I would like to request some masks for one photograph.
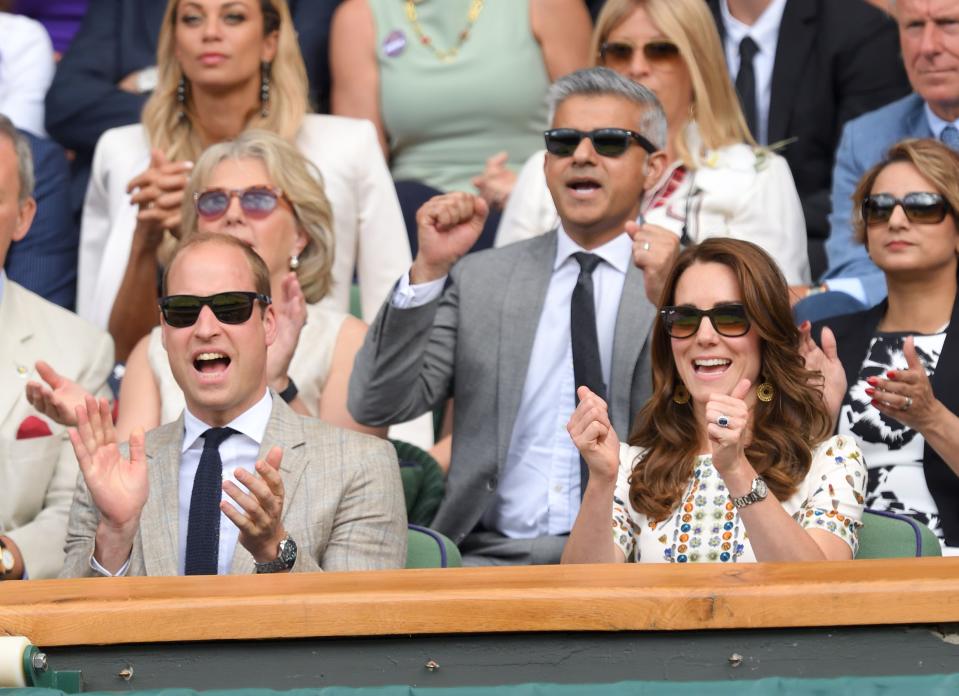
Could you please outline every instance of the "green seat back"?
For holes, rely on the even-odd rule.
[[[400,462],[400,471],[403,484],[409,523],[427,527],[432,521],[444,494],[445,484],[443,473],[437,462],[429,453],[410,443],[391,439]]]
[[[859,531],[859,549],[856,555],[856,559],[868,559],[927,556],[941,556],[941,547],[935,534],[926,526],[909,517],[885,511],[868,510],[864,510],[863,525]]]
[[[436,531],[411,524],[408,528],[408,544],[406,568],[431,568],[460,567],[462,563],[461,555],[455,544],[448,538]]]

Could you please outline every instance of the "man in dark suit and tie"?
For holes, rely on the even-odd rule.
[[[723,39],[727,62],[754,137],[762,144],[784,143],[782,153],[789,164],[802,202],[810,243],[811,263],[815,277],[823,269],[822,242],[828,234],[829,197],[834,156],[844,122],[908,94],[909,86],[900,57],[895,21],[863,0],[707,0]]]
[[[552,129],[546,132],[546,178],[562,222],[558,229],[528,241],[465,256],[482,229],[488,208],[481,198],[460,192],[433,198],[417,212],[419,251],[408,275],[400,281],[374,321],[356,361],[350,381],[349,410],[359,422],[384,426],[414,417],[454,398],[454,417],[451,464],[444,498],[432,525],[459,544],[466,564],[557,563],[579,507],[586,471],[564,427],[575,406],[576,385],[595,385],[610,403],[610,416],[618,431],[626,432],[651,390],[647,339],[656,311],[646,295],[657,296],[662,272],[674,259],[679,241],[674,235],[658,236],[636,223],[645,180],[657,181],[665,164],[666,123],[660,106],[653,93],[605,68],[591,68],[560,78],[551,89]]]
[[[266,351],[277,335],[277,318],[271,305],[269,271],[253,249],[230,235],[196,235],[181,245],[167,269],[160,306],[163,341],[174,377],[185,395],[186,409],[178,420],[148,432],[134,431],[128,446],[116,444],[108,406],[90,397],[77,409],[78,429],[69,433],[83,475],[70,513],[63,576],[124,575],[229,574],[403,567],[406,556],[406,513],[394,447],[384,440],[348,431],[294,413],[278,395],[267,390]]]

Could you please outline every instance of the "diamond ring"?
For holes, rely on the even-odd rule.
[[[912,398],[910,397],[906,397],[906,401],[901,410],[906,411],[910,409],[913,402]]]

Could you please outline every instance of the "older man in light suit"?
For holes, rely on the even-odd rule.
[[[837,151],[831,196],[830,236],[826,244],[828,267],[820,289],[832,291],[811,297],[796,306],[797,317],[814,320],[860,310],[878,304],[886,295],[885,276],[870,259],[864,246],[854,240],[852,232],[852,193],[863,174],[880,161],[892,145],[906,138],[936,138],[959,151],[959,31],[959,0],[899,0],[896,4],[901,49],[906,71],[914,93],[883,107],[865,114],[847,123]]]
[[[606,396],[615,428],[624,433],[651,392],[647,338],[656,312],[646,293],[655,297],[663,270],[672,262],[679,244],[674,234],[660,236],[635,223],[646,178],[657,180],[664,166],[665,119],[654,94],[602,67],[562,77],[552,88],[553,128],[547,132],[546,179],[561,219],[561,228],[530,240],[464,257],[481,231],[487,210],[483,200],[461,192],[433,198],[417,212],[419,251],[407,277],[402,278],[371,327],[353,368],[348,406],[357,421],[382,426],[414,417],[452,397],[455,403],[451,461],[446,492],[432,526],[459,543],[466,564],[556,563],[577,513],[586,473],[564,426],[575,407],[575,386],[594,383]]]
[[[77,409],[78,429],[70,433],[83,476],[76,492],[68,529],[64,576],[214,574],[371,569],[403,566],[406,552],[406,517],[398,466],[393,448],[383,440],[340,429],[315,419],[299,416],[266,387],[266,354],[277,333],[277,319],[269,300],[269,274],[263,261],[245,244],[228,235],[197,235],[180,248],[167,270],[161,307],[163,339],[174,375],[185,396],[186,409],[178,420],[145,434],[134,430],[128,447],[116,445],[107,407],[90,397]]]
[[[2,270],[11,242],[25,238],[34,218],[33,171],[29,142],[0,114],[0,580],[55,577],[63,563],[63,545],[70,502],[78,468],[64,430],[32,409],[24,393],[28,379],[37,377],[37,361],[56,361],[63,375],[92,393],[107,394],[106,381],[113,364],[113,344],[108,335],[72,314],[38,296],[7,278]],[[40,362],[39,371],[47,371],[47,366]]]

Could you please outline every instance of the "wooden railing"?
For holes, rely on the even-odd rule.
[[[0,584],[0,635],[27,635],[36,645],[52,646],[266,638],[563,631],[642,631],[938,623],[959,622],[959,557],[789,564],[564,566],[422,570],[202,578],[132,578],[34,581]]]

